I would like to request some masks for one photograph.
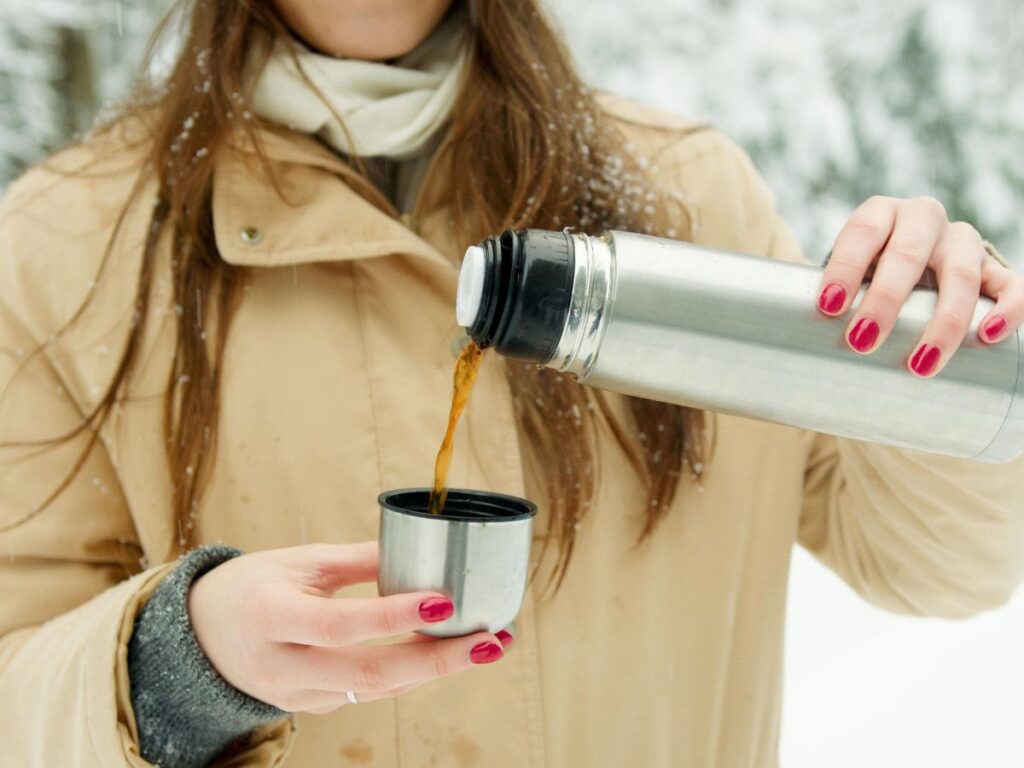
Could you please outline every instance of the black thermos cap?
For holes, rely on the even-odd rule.
[[[493,347],[504,356],[545,364],[553,356],[564,329],[571,302],[575,263],[572,238],[568,231],[557,232],[537,229],[506,231],[483,241],[480,246],[485,252],[486,261],[483,294],[476,322],[467,330],[472,339],[481,347]]]

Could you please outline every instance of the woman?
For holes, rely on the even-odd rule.
[[[0,299],[3,585],[0,619],[0,733],[7,765],[763,766],[776,762],[786,580],[791,546],[798,539],[871,601],[895,611],[957,617],[1002,604],[1020,580],[1024,531],[1020,465],[983,465],[822,436],[784,427],[587,392],[561,377],[494,358],[486,360],[456,453],[452,484],[526,495],[541,502],[536,576],[514,628],[449,640],[409,640],[408,632],[451,615],[449,598],[433,592],[375,598],[377,492],[427,482],[449,405],[451,363],[464,338],[451,320],[458,258],[466,244],[511,225],[647,231],[775,258],[803,258],[746,155],[713,130],[587,90],[532,0],[340,2],[195,0],[176,65],[165,84],[144,89],[109,125],[12,185],[0,211]],[[936,376],[964,338],[979,291],[999,300],[980,328],[982,343],[1000,343],[1024,317],[1024,285],[968,225],[949,222],[937,201],[871,198],[840,233],[822,285],[819,310],[847,324],[851,353],[869,354],[884,342],[899,306],[928,268],[937,275],[941,295],[935,319],[908,358],[908,375]],[[874,264],[873,286],[855,312],[848,312],[857,285]]]

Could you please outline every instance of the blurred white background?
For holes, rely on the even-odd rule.
[[[783,768],[976,768],[1020,768],[1024,763],[1024,593],[1018,592],[1010,606],[960,622],[893,616],[870,606],[802,549],[796,549],[791,573],[781,754]]]
[[[934,195],[945,202],[952,215],[972,222],[1013,260],[1024,260],[1024,4],[1017,0],[932,0],[630,0],[547,0],[565,31],[583,71],[595,84],[716,124],[749,150],[779,195],[779,204],[812,258],[823,258],[849,211],[869,194]],[[893,617],[868,606],[802,550],[794,553],[789,620],[782,758],[785,768],[909,768],[1024,767],[1024,594],[1001,610],[960,622]],[[88,127],[95,111],[127,85],[162,0],[4,0],[0,6],[0,187],[28,164]]]
[[[799,233],[810,257],[824,257],[851,208],[871,194],[882,192],[896,196],[932,195],[944,201],[952,216],[972,222],[1011,257],[1024,254],[1024,89],[1024,4],[1017,0],[829,0],[632,0],[627,3],[587,0],[550,0],[584,72],[597,85],[714,123],[748,149],[779,195],[781,210]]]

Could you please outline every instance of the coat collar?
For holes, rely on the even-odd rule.
[[[413,213],[414,220],[403,222],[392,204],[337,155],[311,136],[291,131],[257,128],[257,139],[276,177],[277,189],[269,179],[251,140],[243,135],[234,136],[216,159],[213,183],[213,216],[216,242],[222,258],[230,264],[269,267],[317,262],[331,262],[400,254],[420,258],[453,270],[458,262],[444,217],[430,191],[439,182],[436,164],[428,172]],[[420,235],[407,225],[420,224]]]

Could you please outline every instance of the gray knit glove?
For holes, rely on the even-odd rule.
[[[128,665],[131,687],[131,699],[138,725],[141,755],[148,761],[163,768],[197,768],[207,766],[230,747],[233,741],[256,728],[287,716],[287,712],[250,696],[229,684],[213,667],[203,652],[192,629],[187,609],[188,590],[193,581],[219,564],[241,554],[239,549],[222,545],[207,545],[189,552],[162,581],[137,617],[129,646]]]

